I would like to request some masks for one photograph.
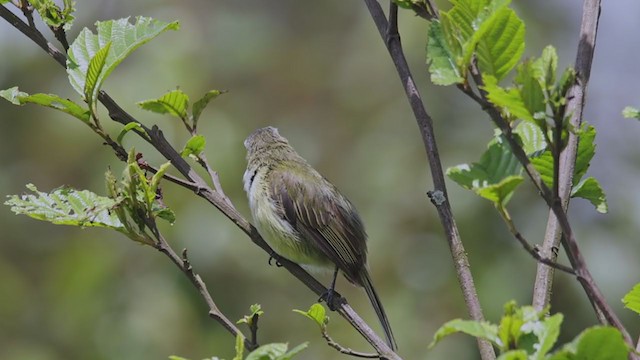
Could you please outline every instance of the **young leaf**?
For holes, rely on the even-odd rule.
[[[591,161],[595,153],[595,146],[594,142],[596,134],[596,130],[593,126],[589,125],[579,133],[580,136],[576,156],[576,160],[573,181],[574,186],[580,181],[587,171]]]
[[[97,92],[99,89],[100,85],[98,81],[106,62],[107,56],[112,43],[109,40],[91,59],[87,71],[84,93],[85,98],[90,107],[92,107],[95,101]]]
[[[245,339],[243,335],[239,333],[236,337],[235,349],[236,353],[233,359],[234,360],[242,360],[245,348],[244,347],[244,341]]]
[[[527,360],[529,359],[528,354],[525,350],[512,350],[501,354],[497,359],[498,360]]]
[[[225,93],[227,91],[214,90],[210,90],[201,98],[194,103],[193,107],[192,112],[194,126],[195,128],[200,116],[204,109],[206,108],[210,101],[216,98],[220,95]]]
[[[540,174],[543,181],[547,187],[552,188],[553,186],[554,161],[551,152],[547,150],[540,154],[534,154],[534,156],[530,158],[531,163],[534,167]]]
[[[515,88],[505,89],[498,85],[498,80],[496,77],[489,75],[483,75],[484,89],[487,93],[488,100],[502,110],[509,118],[516,119],[520,119],[531,122],[535,124],[536,121],[532,114],[528,109],[523,100],[520,90]]]
[[[484,22],[476,32],[469,46],[475,46],[476,37],[481,37],[477,41],[477,46],[476,50],[478,59],[478,64],[483,73],[494,76],[500,80],[513,69],[521,57],[525,47],[524,41],[525,29],[524,24],[514,11],[505,6],[499,9],[492,14],[488,20]]]
[[[560,326],[563,321],[563,315],[559,313],[551,316],[547,317],[541,322],[540,326],[536,326],[532,327],[535,335],[537,336],[538,340],[537,344],[534,346],[536,350],[532,358],[534,360],[540,360],[545,359],[546,354],[550,351],[557,340],[560,332]]]
[[[596,209],[599,213],[608,213],[608,206],[606,200],[606,196],[598,181],[594,177],[589,177],[584,179],[572,188],[571,197],[578,197],[583,198],[590,201],[594,205]]]
[[[534,66],[532,61],[528,60],[519,65],[517,71],[517,75],[515,79],[515,83],[520,86],[520,94],[524,104],[528,111],[537,119],[544,119],[546,106],[544,93],[541,85],[539,81],[540,76]]]
[[[96,23],[97,31],[95,35],[85,27],[71,45],[68,52],[67,69],[70,83],[79,94],[85,96],[84,92],[88,69],[91,60],[96,54],[101,49],[109,42],[111,42],[110,50],[106,58],[104,66],[96,82],[95,92],[99,91],[101,85],[117,65],[136,49],[165,31],[170,30],[177,30],[179,26],[178,22],[167,23],[144,17],[137,17],[135,24],[129,24],[129,18],[100,22]]]
[[[244,323],[249,325],[250,327],[252,324],[254,316],[258,316],[258,317],[264,314],[265,313],[261,310],[261,306],[258,304],[254,304],[250,306],[250,314],[245,316],[236,322],[236,324]]]
[[[185,157],[191,155],[197,156],[203,152],[206,145],[206,138],[201,135],[194,135],[189,139],[184,148],[181,152],[181,156]]]
[[[550,360],[610,360],[627,359],[627,355],[629,350],[622,336],[618,330],[612,327],[595,326],[585,330],[580,334],[570,343],[564,346],[550,357],[547,358]]]
[[[326,311],[322,304],[316,303],[310,307],[308,311],[304,311],[295,309],[293,311],[302,315],[312,320],[318,324],[318,326],[322,328],[328,323],[329,319],[326,315]]]
[[[31,183],[26,186],[33,194],[9,196],[5,204],[11,206],[11,210],[17,214],[23,214],[39,220],[47,221],[56,224],[86,227],[104,227],[124,232],[124,225],[111,210],[117,206],[116,200],[107,197],[103,197],[86,190],[81,191],[66,187],[58,188],[49,193],[41,192]]]
[[[501,340],[498,336],[498,328],[496,325],[485,322],[469,321],[471,320],[454,319],[441,326],[434,335],[434,339],[428,347],[430,349],[446,336],[456,333],[464,333],[476,337],[485,339],[500,347],[502,344]]]
[[[144,130],[140,124],[136,122],[131,122],[126,125],[123,128],[119,134],[117,138],[117,142],[122,145],[122,141],[124,137],[129,131],[134,130],[134,129],[139,131],[146,134]]]
[[[169,114],[175,117],[185,120],[187,119],[187,112],[189,101],[189,97],[179,89],[168,92],[158,99],[147,100],[136,103],[143,109],[161,114]]]
[[[90,114],[89,110],[84,108],[70,100],[64,99],[52,94],[44,94],[40,93],[31,95],[20,91],[17,86],[12,88],[0,91],[0,96],[15,105],[23,105],[27,103],[32,103],[52,108],[66,113],[73,116],[86,123],[90,122]]]
[[[640,119],[640,110],[637,110],[639,109],[632,107],[628,106],[623,109],[622,114],[625,118],[633,118]]]
[[[292,349],[285,354],[279,357],[278,360],[289,360],[293,358],[296,355],[301,352],[308,347],[308,342],[304,342],[297,346]]]
[[[272,343],[270,344],[262,345],[255,350],[248,354],[245,360],[274,360],[278,359],[282,356],[287,352],[288,346],[286,343]]]
[[[29,2],[40,15],[44,22],[49,26],[54,28],[58,28],[62,26],[64,30],[69,30],[73,24],[74,16],[72,15],[75,10],[73,1],[69,0],[64,0],[64,9],[60,9],[56,3],[52,0],[29,0]]]
[[[496,206],[500,205],[504,206],[508,201],[518,185],[523,181],[521,174],[521,166],[507,145],[501,142],[500,138],[495,138],[490,144],[478,163],[458,165],[447,170],[447,174],[450,178],[463,187],[471,190],[480,196],[492,201]]]
[[[514,133],[518,134],[522,143],[523,149],[527,155],[530,155],[543,150],[546,149],[547,145],[542,130],[536,125],[530,122],[523,121],[518,124],[515,129]]]
[[[462,83],[464,79],[462,74],[456,63],[457,55],[454,51],[452,46],[448,43],[443,30],[443,24],[437,20],[433,20],[429,26],[427,48],[427,62],[431,76],[431,81],[437,85],[450,85],[458,83]]]
[[[632,290],[623,297],[622,302],[624,303],[625,307],[639,314],[640,314],[640,282],[634,286]]]
[[[555,83],[556,79],[557,65],[558,59],[555,48],[552,46],[546,46],[542,53],[542,56],[534,61],[532,65],[535,76],[542,88],[546,90],[550,89]]]

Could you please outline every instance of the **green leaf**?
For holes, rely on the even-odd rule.
[[[534,61],[532,65],[533,71],[537,80],[543,89],[549,90],[555,83],[556,79],[557,65],[558,59],[555,48],[549,45],[542,51],[542,56]]]
[[[235,349],[236,353],[233,359],[234,360],[242,360],[245,348],[244,345],[244,341],[245,339],[243,335],[239,333],[236,337]]]
[[[542,130],[536,125],[531,122],[522,121],[515,128],[514,132],[519,135],[522,142],[523,149],[527,155],[530,155],[543,150],[546,149],[547,145]]]
[[[144,17],[137,17],[135,24],[129,24],[129,18],[100,22],[96,22],[97,34],[94,34],[86,28],[82,30],[80,34],[71,45],[68,53],[67,70],[70,83],[79,94],[85,96],[84,91],[89,64],[99,50],[104,48],[108,42],[111,42],[110,50],[106,58],[104,66],[96,82],[96,93],[104,81],[115,68],[119,64],[132,52],[145,43],[151,40],[163,32],[169,30],[177,30],[179,26],[178,22],[167,23]]]
[[[278,358],[278,360],[289,360],[293,358],[293,357],[301,352],[308,347],[308,342],[305,342],[300,344],[283,355]]]
[[[632,290],[623,297],[622,301],[626,308],[630,309],[640,315],[640,282],[634,286]]]
[[[560,332],[560,326],[563,321],[563,315],[559,313],[545,318],[541,323],[542,326],[533,326],[533,331],[538,339],[537,345],[535,346],[536,350],[531,360],[540,360],[545,359],[546,354],[550,351],[557,340]]]
[[[427,62],[431,76],[431,81],[437,85],[450,85],[458,83],[462,83],[464,79],[460,69],[456,63],[457,55],[451,45],[448,43],[443,30],[443,24],[437,20],[433,20],[429,26],[427,48]]]
[[[545,110],[546,108],[545,97],[542,86],[539,80],[540,75],[538,74],[533,62],[528,59],[519,65],[517,71],[517,75],[515,79],[515,83],[520,86],[520,92],[521,98],[525,106],[535,119],[542,121],[545,119]]]
[[[445,337],[455,333],[464,333],[479,338],[485,339],[500,347],[502,344],[500,339],[498,336],[498,328],[496,325],[485,322],[470,321],[470,320],[455,319],[446,323],[438,329],[434,336],[434,338],[428,348],[432,348],[436,344]]]
[[[589,124],[585,129],[579,132],[579,141],[576,156],[576,160],[574,172],[573,183],[574,187],[581,180],[589,168],[591,160],[595,154],[595,147],[594,140],[595,142],[596,131],[594,127]]]
[[[485,74],[491,75],[500,80],[513,69],[518,62],[524,51],[525,45],[524,41],[525,27],[521,19],[517,16],[513,10],[505,6],[494,12],[480,27],[475,34],[468,46],[475,46],[474,42],[478,41],[476,49],[479,68]]]
[[[516,119],[520,119],[532,122],[537,123],[531,112],[527,108],[522,98],[521,93],[517,88],[504,89],[498,85],[498,80],[494,76],[488,75],[483,75],[484,89],[487,93],[487,97],[489,101],[498,107],[505,114],[507,118]]]
[[[144,129],[139,123],[135,122],[131,122],[126,125],[123,128],[119,134],[117,138],[117,142],[122,145],[122,141],[124,137],[129,131],[134,130],[134,129],[143,133],[146,135],[146,133]]]
[[[543,181],[547,187],[552,188],[553,186],[554,161],[551,152],[547,150],[542,153],[530,158],[531,163],[534,167],[540,174]]]
[[[462,187],[472,190],[477,194],[493,202],[497,205],[506,205],[515,189],[523,180],[521,174],[521,166],[507,145],[500,141],[500,138],[496,138],[489,145],[488,149],[482,156],[478,163],[458,165],[447,170],[447,175]]]
[[[38,191],[34,185],[28,183],[27,188],[33,193],[24,195],[13,195],[4,203],[10,206],[13,213],[26,215],[39,220],[50,222],[54,224],[68,225],[84,227],[102,227],[109,228],[123,232],[124,226],[115,213],[110,211],[118,205],[115,200],[107,197],[103,197],[86,190],[77,190],[67,187],[58,188],[49,193]]]
[[[554,353],[551,357],[548,357],[549,360],[612,360],[627,359],[629,350],[618,330],[612,327],[595,326],[585,330],[570,343]]]
[[[172,356],[169,356],[169,360],[189,360],[189,359],[179,356],[174,355],[170,355]]]
[[[633,118],[640,119],[640,110],[637,110],[639,109],[632,107],[628,106],[623,109],[622,114],[625,118]]]
[[[90,114],[89,110],[84,108],[70,100],[64,99],[52,94],[44,94],[40,93],[31,95],[20,91],[17,86],[12,88],[0,91],[0,96],[15,105],[23,105],[29,103],[37,104],[55,109],[66,113],[73,116],[86,123],[89,123],[90,119]]]
[[[201,135],[194,135],[189,139],[184,148],[181,152],[181,156],[185,157],[191,155],[197,156],[203,152],[205,148],[206,144],[206,138]]]
[[[214,90],[210,90],[201,98],[194,103],[192,111],[193,117],[193,122],[195,127],[202,112],[206,108],[210,101],[216,98],[220,95],[225,93],[227,91]]]
[[[250,314],[245,316],[236,322],[236,324],[245,323],[249,325],[250,326],[252,325],[254,316],[261,316],[265,313],[261,310],[261,308],[260,304],[254,304],[250,306]]]
[[[95,101],[97,93],[100,87],[99,78],[105,65],[108,53],[112,43],[109,41],[91,58],[87,72],[84,90],[84,95],[87,102],[91,107]]]
[[[44,22],[49,26],[56,28],[63,27],[64,30],[69,30],[73,24],[74,16],[72,15],[75,10],[73,0],[64,0],[64,9],[60,9],[56,3],[52,0],[29,0],[29,2],[40,15]]]
[[[304,311],[295,309],[293,311],[302,315],[312,320],[318,324],[322,328],[328,323],[329,319],[326,315],[326,311],[322,304],[316,303],[310,307],[308,311]]]
[[[527,360],[529,359],[528,354],[525,350],[512,350],[501,354],[497,359],[498,360]]]
[[[286,354],[288,346],[286,343],[272,343],[270,344],[262,345],[255,350],[248,354],[245,360],[273,360],[278,359],[282,356]]]
[[[189,102],[189,98],[185,93],[178,89],[165,93],[161,98],[142,101],[137,103],[142,109],[161,114],[169,114],[175,117],[186,120],[187,118],[187,111]]]
[[[590,201],[594,205],[596,209],[599,213],[608,213],[608,206],[606,200],[606,196],[598,181],[594,177],[589,177],[584,179],[572,188],[571,197],[578,197],[583,198]]]

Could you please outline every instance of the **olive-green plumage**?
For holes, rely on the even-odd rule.
[[[307,268],[339,269],[351,283],[364,288],[382,325],[387,341],[393,350],[397,347],[385,312],[372,284],[366,267],[367,255],[367,237],[361,220],[354,206],[340,193],[336,187],[325,179],[302,158],[278,132],[276,128],[266,127],[254,131],[244,142],[247,152],[248,165],[243,180],[255,225],[260,234],[276,253]]]

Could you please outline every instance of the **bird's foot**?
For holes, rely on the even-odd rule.
[[[334,300],[335,300],[337,296],[339,299],[340,295],[332,288],[328,288],[327,291],[322,294],[318,300],[318,302],[326,302],[327,305],[331,311],[335,311],[336,309],[335,305],[334,304]]]
[[[275,258],[276,254],[275,252],[272,252],[270,255],[268,262],[268,263],[271,267],[272,264],[273,266],[272,261],[276,260],[275,261],[275,265],[278,267],[282,267],[283,265]]]

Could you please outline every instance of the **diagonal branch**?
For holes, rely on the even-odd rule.
[[[484,318],[475,287],[468,259],[449,204],[443,171],[437,147],[431,118],[424,106],[419,92],[416,87],[401,46],[400,37],[397,30],[397,6],[391,1],[390,20],[388,21],[379,3],[375,0],[364,0],[366,5],[394,63],[422,136],[433,180],[435,191],[431,192],[432,202],[435,206],[446,235],[465,302],[472,320],[483,321]],[[478,344],[483,360],[495,359],[495,352],[490,343],[479,339]]]

